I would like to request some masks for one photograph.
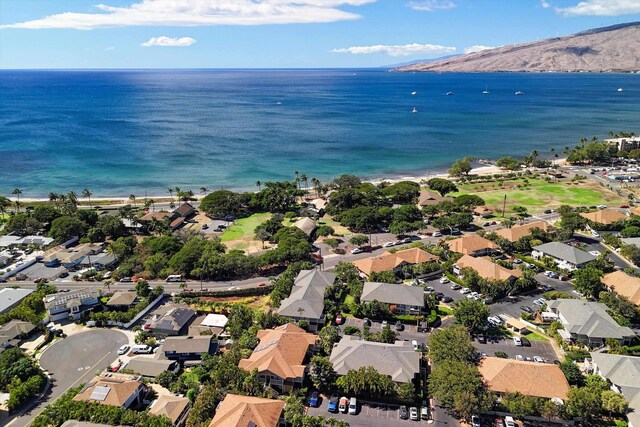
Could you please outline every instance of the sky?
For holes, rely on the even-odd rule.
[[[640,0],[0,0],[0,69],[109,68],[312,68],[373,67],[475,51],[488,48],[570,34],[587,29],[640,20]]]

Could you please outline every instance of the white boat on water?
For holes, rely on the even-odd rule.
[[[524,95],[524,92],[520,91],[516,91],[515,94],[516,95]]]
[[[412,95],[416,95],[417,92],[416,91],[412,91],[411,94]]]
[[[623,92],[623,89],[622,88],[618,88],[617,91],[618,92]]]
[[[415,108],[417,107],[413,107],[412,113],[416,113],[419,111]]]
[[[450,96],[454,95],[454,92],[450,91],[446,93],[446,96]]]
[[[489,94],[490,92],[488,90],[488,86],[486,86],[484,91],[481,93],[485,94]]]

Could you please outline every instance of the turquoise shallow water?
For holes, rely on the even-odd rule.
[[[292,179],[294,170],[325,181],[340,173],[354,173],[367,178],[421,175],[445,169],[450,162],[465,155],[488,157],[525,154],[535,149],[549,156],[552,147],[560,151],[583,136],[606,137],[607,131],[640,131],[640,74],[456,74],[390,73],[383,70],[142,70],[102,71],[0,71],[0,195],[18,186],[25,196],[44,197],[49,193],[90,188],[95,195],[166,194],[166,187],[201,188],[255,189],[255,181]],[[524,96],[514,96],[515,91],[524,91]],[[486,85],[491,94],[481,94]]]

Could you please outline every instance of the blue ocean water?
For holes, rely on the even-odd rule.
[[[496,158],[505,155],[521,155],[535,149],[544,155],[577,142],[580,137],[606,137],[607,131],[640,131],[640,74],[468,74],[392,73],[382,70],[340,70],[152,70],[90,71],[0,71],[0,195],[18,186],[25,196],[42,197],[49,193],[90,188],[95,195],[112,196],[149,193],[167,195],[167,186],[197,190],[201,187],[255,190],[255,181],[293,179],[293,170],[324,181],[344,172],[370,178],[424,175],[445,169],[453,160],[467,155]],[[514,96],[515,91],[524,91],[524,96]],[[481,94],[487,86],[490,94]]]

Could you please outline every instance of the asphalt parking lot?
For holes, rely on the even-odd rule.
[[[351,415],[343,413],[332,413],[327,410],[328,399],[324,397],[321,404],[318,408],[310,407],[308,409],[307,414],[312,415],[321,415],[328,417],[347,421],[353,427],[386,427],[390,425],[398,426],[405,425],[428,425],[428,421],[422,421],[402,420],[399,416],[399,406],[395,405],[377,404],[359,404],[357,415]]]
[[[53,380],[52,389],[42,402],[37,405],[25,414],[14,419],[9,425],[14,426],[28,426],[34,417],[44,409],[48,403],[52,402],[69,389],[87,382],[98,372],[106,368],[118,357],[117,351],[120,346],[129,342],[126,335],[116,330],[106,329],[97,329],[92,331],[79,333],[57,341],[43,352],[40,359],[40,363],[43,369],[49,372]]]
[[[501,351],[507,354],[510,359],[515,359],[516,355],[533,358],[535,356],[539,356],[547,360],[551,363],[558,358],[551,344],[547,341],[529,340],[531,346],[516,346],[512,338],[508,337],[487,337],[486,343],[480,343],[476,338],[472,344],[477,348],[479,352],[488,354],[486,356],[495,356],[496,352]]]
[[[421,332],[417,332],[417,325],[404,323],[404,330],[398,332],[395,328],[395,322],[390,321],[389,326],[397,335],[397,340],[406,340],[410,341],[415,340],[419,343],[424,343],[428,334]],[[362,329],[362,320],[355,318],[346,318],[344,324],[340,327],[349,326],[354,326]],[[371,321],[370,333],[379,332],[382,328],[381,322]]]

